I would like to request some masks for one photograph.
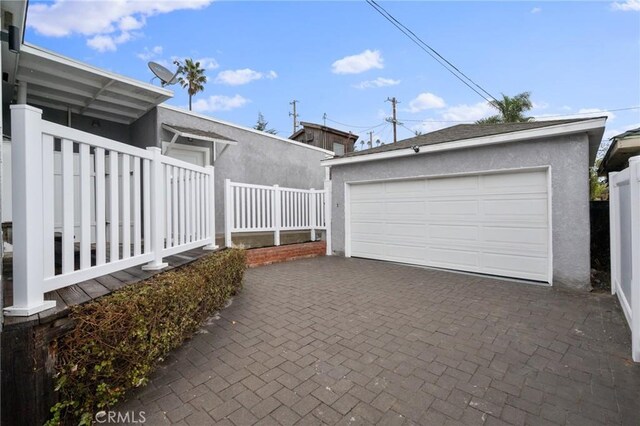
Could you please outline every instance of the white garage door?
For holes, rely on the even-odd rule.
[[[547,170],[528,171],[356,184],[349,185],[350,210],[347,219],[350,225],[347,231],[347,256],[385,260],[548,282],[550,278],[548,198]]]

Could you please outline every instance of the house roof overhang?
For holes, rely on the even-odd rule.
[[[599,175],[606,175],[610,172],[622,170],[627,167],[629,158],[640,154],[640,129],[638,129],[637,135],[629,132],[612,138],[612,141],[598,169]]]
[[[592,119],[584,120],[512,132],[446,142],[428,145],[419,145],[417,152],[412,145],[405,148],[354,156],[336,157],[321,161],[322,166],[333,166],[411,156],[469,148],[486,146],[561,136],[573,134],[584,133],[588,134],[589,148],[589,164],[592,165],[595,161],[598,149],[604,133],[606,117],[600,117]]]
[[[103,70],[30,44],[26,43],[21,46],[18,61],[16,80],[27,83],[27,103],[78,114],[125,124],[131,123],[159,104],[172,97],[173,93],[169,90]]]
[[[193,128],[171,125],[163,123],[162,128],[174,134],[174,138],[181,137],[188,139],[204,141],[223,144],[226,145],[237,145],[237,142],[231,139],[213,132]]]

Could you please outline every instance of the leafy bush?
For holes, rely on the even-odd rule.
[[[202,258],[188,265],[155,276],[143,282],[122,289],[100,299],[73,308],[71,314],[76,326],[69,334],[60,339],[57,366],[57,388],[60,398],[58,403],[51,408],[52,416],[47,425],[54,425],[70,423],[91,424],[93,413],[106,409],[119,401],[128,390],[145,384],[150,374],[160,359],[194,333],[202,322],[215,311],[223,306],[226,300],[240,290],[245,267],[245,254],[243,250],[231,249]]]

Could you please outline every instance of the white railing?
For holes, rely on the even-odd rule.
[[[640,362],[640,156],[630,158],[628,168],[620,172],[609,174],[609,185],[611,256],[611,286],[612,294],[617,294],[621,305],[631,330],[632,338],[632,356],[634,361]]]
[[[269,232],[274,232],[274,244],[279,247],[281,231],[309,230],[312,242],[316,240],[316,230],[327,230],[327,215],[326,190],[284,188],[277,185],[271,186],[257,185],[233,182],[226,178],[225,183],[225,243],[227,247],[232,246],[232,233]]]
[[[42,120],[40,110],[26,105],[13,105],[11,116],[13,148],[12,152],[13,222],[14,247],[13,262],[13,306],[5,309],[7,315],[27,316],[55,306],[55,301],[44,301],[44,293],[113,272],[147,263],[142,269],[153,270],[165,267],[164,257],[197,247],[215,248],[214,199],[214,170],[211,166],[204,168],[161,155],[160,148],[142,149]]]

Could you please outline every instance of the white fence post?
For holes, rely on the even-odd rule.
[[[275,227],[274,234],[274,245],[278,247],[281,243],[280,239],[281,217],[281,191],[279,185],[274,185],[274,229]]]
[[[332,255],[332,231],[331,227],[332,219],[331,213],[332,201],[332,184],[331,180],[327,179],[324,181],[325,201],[325,231],[326,251],[326,255]]]
[[[640,156],[629,158],[629,176],[631,223],[631,264],[631,299],[630,303],[631,307],[632,357],[635,362],[640,362]]]
[[[151,183],[150,187],[151,199],[151,242],[154,259],[150,262],[142,267],[143,270],[158,270],[167,267],[168,263],[163,262],[162,255],[164,247],[164,228],[163,217],[165,209],[165,190],[163,174],[163,169],[161,149],[157,147],[149,147],[146,149],[152,153],[151,166]]]
[[[616,176],[619,172],[611,172],[608,177],[609,187],[609,208],[610,230],[610,271],[611,293],[616,295],[620,269],[619,264],[620,257],[619,250],[620,239],[619,236],[619,226],[618,224],[620,211],[619,202],[619,191]]]
[[[310,237],[311,235],[311,241],[316,241],[316,218],[317,214],[316,201],[316,193],[314,188],[310,188],[309,198],[310,202],[309,203],[309,224],[311,228]]]
[[[42,111],[27,105],[11,105],[12,151],[12,185],[13,233],[14,237],[13,252],[13,306],[4,309],[5,314],[11,316],[28,316],[55,307],[55,301],[44,301],[44,251],[43,200],[44,196],[43,185],[43,151],[41,121]]]
[[[231,249],[232,245],[231,231],[233,223],[233,207],[232,192],[231,183],[230,179],[225,179],[224,191],[225,219],[225,246]]]
[[[216,243],[216,237],[215,214],[216,211],[215,206],[216,206],[215,199],[215,189],[214,166],[210,165],[206,167],[209,173],[209,182],[210,190],[208,195],[209,205],[205,210],[209,212],[207,220],[209,225],[210,239],[210,243],[204,247],[204,250],[214,250],[220,248]]]

